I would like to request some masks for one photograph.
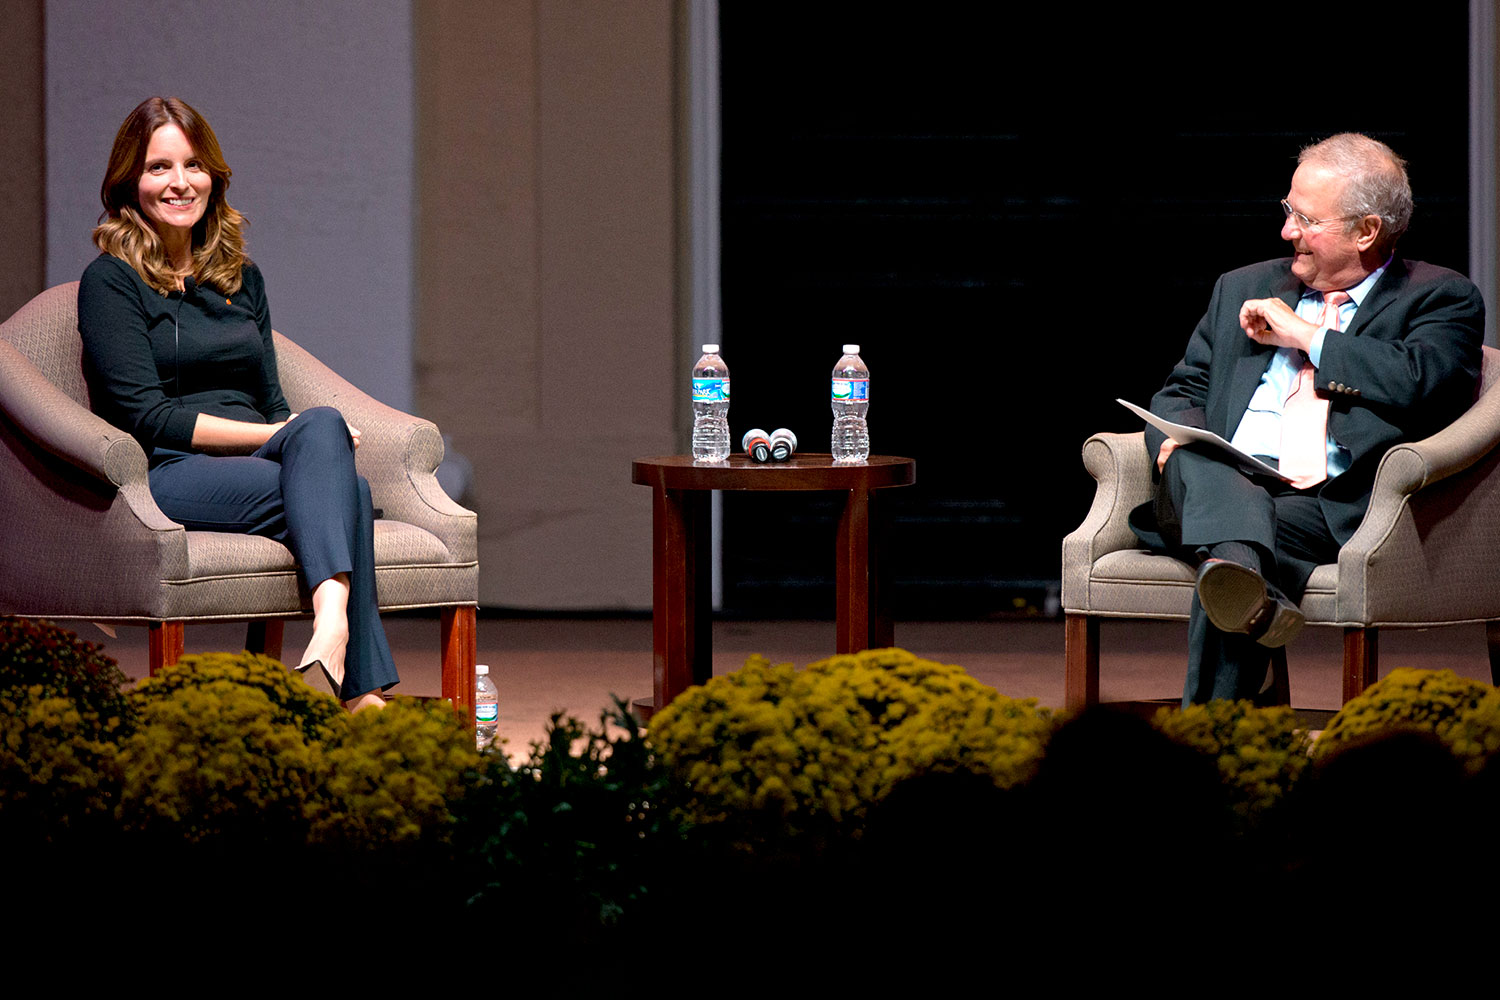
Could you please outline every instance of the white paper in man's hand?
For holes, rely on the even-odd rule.
[[[1180,446],[1197,445],[1210,447],[1223,451],[1241,468],[1286,482],[1291,481],[1275,467],[1242,451],[1214,432],[1172,422],[1126,400],[1116,398],[1118,402],[1169,437]]]

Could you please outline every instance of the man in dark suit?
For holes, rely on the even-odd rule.
[[[1158,469],[1157,499],[1132,513],[1132,524],[1147,543],[1200,564],[1192,610],[1185,704],[1219,698],[1263,698],[1269,690],[1269,650],[1289,642],[1303,624],[1297,603],[1315,566],[1332,561],[1363,519],[1379,459],[1391,445],[1428,436],[1458,417],[1473,400],[1481,363],[1483,304],[1474,285],[1456,272],[1395,256],[1395,244],[1409,222],[1412,204],[1404,163],[1386,145],[1361,135],[1341,134],[1303,150],[1283,208],[1292,257],[1242,268],[1222,276],[1179,364],[1149,408],[1172,421],[1215,431],[1248,453],[1264,458],[1289,481],[1243,472],[1214,453],[1183,447],[1148,426],[1145,441]]]

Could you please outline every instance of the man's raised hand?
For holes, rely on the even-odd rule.
[[[1302,319],[1280,298],[1249,299],[1243,303],[1239,315],[1239,323],[1249,337],[1259,343],[1279,347],[1289,347],[1307,352],[1319,327]]]

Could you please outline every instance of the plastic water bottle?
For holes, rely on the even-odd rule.
[[[731,441],[727,416],[730,404],[730,379],[728,367],[718,355],[719,344],[704,344],[702,356],[693,369],[691,390],[694,418],[692,452],[695,464],[716,464],[725,462],[730,452]]]
[[[478,749],[483,750],[492,745],[496,738],[498,727],[498,692],[494,683],[489,677],[489,666],[479,663],[476,667],[475,713],[476,725],[476,744]]]
[[[869,398],[869,370],[859,356],[860,347],[856,344],[844,344],[843,353],[832,373],[831,405],[834,417],[831,442],[833,461],[837,464],[852,464],[866,462],[870,448],[866,418]]]

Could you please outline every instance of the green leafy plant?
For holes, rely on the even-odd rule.
[[[553,715],[544,740],[532,745],[529,759],[513,769],[499,753],[487,753],[484,780],[464,798],[462,819],[467,863],[478,886],[471,902],[475,907],[525,911],[539,920],[585,932],[614,928],[647,910],[654,885],[667,878],[665,868],[673,848],[682,846],[683,829],[661,804],[669,779],[655,761],[627,705],[617,700],[613,709],[601,714],[598,728],[587,728],[575,718]]]

